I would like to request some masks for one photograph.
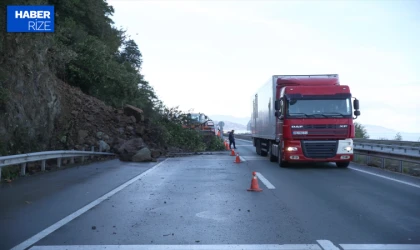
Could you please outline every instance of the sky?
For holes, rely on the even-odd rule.
[[[142,74],[155,90],[160,99],[169,107],[179,106],[184,112],[190,109],[210,115],[232,115],[238,117],[250,117],[252,110],[252,95],[273,75],[302,74],[339,74],[341,84],[349,86],[353,96],[359,99],[361,114],[357,121],[363,124],[378,125],[404,132],[420,132],[420,78],[418,74],[420,67],[420,1],[414,0],[317,1],[313,0],[300,1],[268,0],[253,1],[201,0],[184,1],[108,0],[115,10],[113,18],[115,26],[125,29],[137,43],[143,56]]]

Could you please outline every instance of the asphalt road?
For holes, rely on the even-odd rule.
[[[347,169],[339,169],[332,164],[300,165],[290,168],[280,168],[265,157],[258,156],[249,141],[237,140],[238,151],[243,161],[237,165],[227,151],[219,154],[167,159],[159,163],[137,164],[122,163],[115,160],[23,179],[12,186],[3,186],[0,190],[0,248],[31,249],[284,249],[420,249],[420,179],[353,164]],[[262,192],[248,192],[253,171],[257,171]],[[391,246],[365,244],[397,244]]]

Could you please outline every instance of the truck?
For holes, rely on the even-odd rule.
[[[215,126],[214,122],[206,115],[201,113],[189,113],[188,112],[187,117],[185,124],[183,124],[183,128],[188,129],[193,129],[199,131],[202,135],[207,136],[214,136],[216,135]]]
[[[340,84],[338,74],[318,74],[316,75],[273,75],[257,92],[252,98],[253,102],[250,127],[252,136],[252,141],[257,154],[263,156],[268,156],[271,162],[277,162],[280,167],[287,167],[290,163],[323,162],[333,162],[340,168],[347,168],[353,159],[353,139],[355,135],[355,128],[353,120],[360,116],[359,99],[352,97],[349,86]]]

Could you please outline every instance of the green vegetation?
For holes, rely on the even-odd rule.
[[[184,114],[176,109],[169,109],[178,114],[177,120],[167,116],[169,110],[157,96],[153,88],[144,78],[140,72],[143,60],[142,55],[135,41],[129,37],[125,31],[116,27],[111,19],[115,9],[103,0],[3,0],[0,4],[0,66],[0,72],[6,72],[5,81],[0,80],[0,89],[6,89],[7,80],[12,77],[7,75],[7,68],[17,67],[24,70],[26,65],[39,61],[39,55],[46,55],[48,67],[58,78],[71,85],[78,87],[85,93],[95,97],[114,107],[120,108],[127,103],[141,108],[148,119],[154,126],[161,143],[186,149],[198,151],[221,148],[216,140],[206,144],[197,131],[183,130],[178,118]],[[46,4],[55,5],[55,33],[39,34],[26,33],[22,34],[6,33],[6,5],[43,5]],[[0,108],[7,98],[6,92],[0,92]]]
[[[165,107],[161,113],[161,118],[158,120],[156,120],[157,124],[154,134],[163,144],[168,145],[172,145],[183,148],[190,151],[209,151],[224,150],[224,146],[222,141],[215,136],[204,136],[199,133],[195,130],[182,128],[182,124],[185,124],[188,118],[186,113],[179,111],[177,107],[169,109]]]
[[[398,141],[402,141],[403,139],[400,133],[398,132],[394,138],[394,140]]]
[[[369,136],[366,129],[362,124],[356,122],[354,123],[355,127],[355,138],[358,138],[369,139]]]

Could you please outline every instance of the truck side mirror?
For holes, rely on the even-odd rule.
[[[279,111],[275,111],[275,115],[276,117],[280,117],[281,116],[281,112]]]
[[[359,108],[359,101],[360,100],[356,99],[353,101],[353,105],[355,110],[359,110],[360,106]]]
[[[276,100],[275,103],[275,110],[280,110],[280,100]]]
[[[354,113],[354,114],[356,117],[361,115],[361,112],[359,110],[355,110]]]

